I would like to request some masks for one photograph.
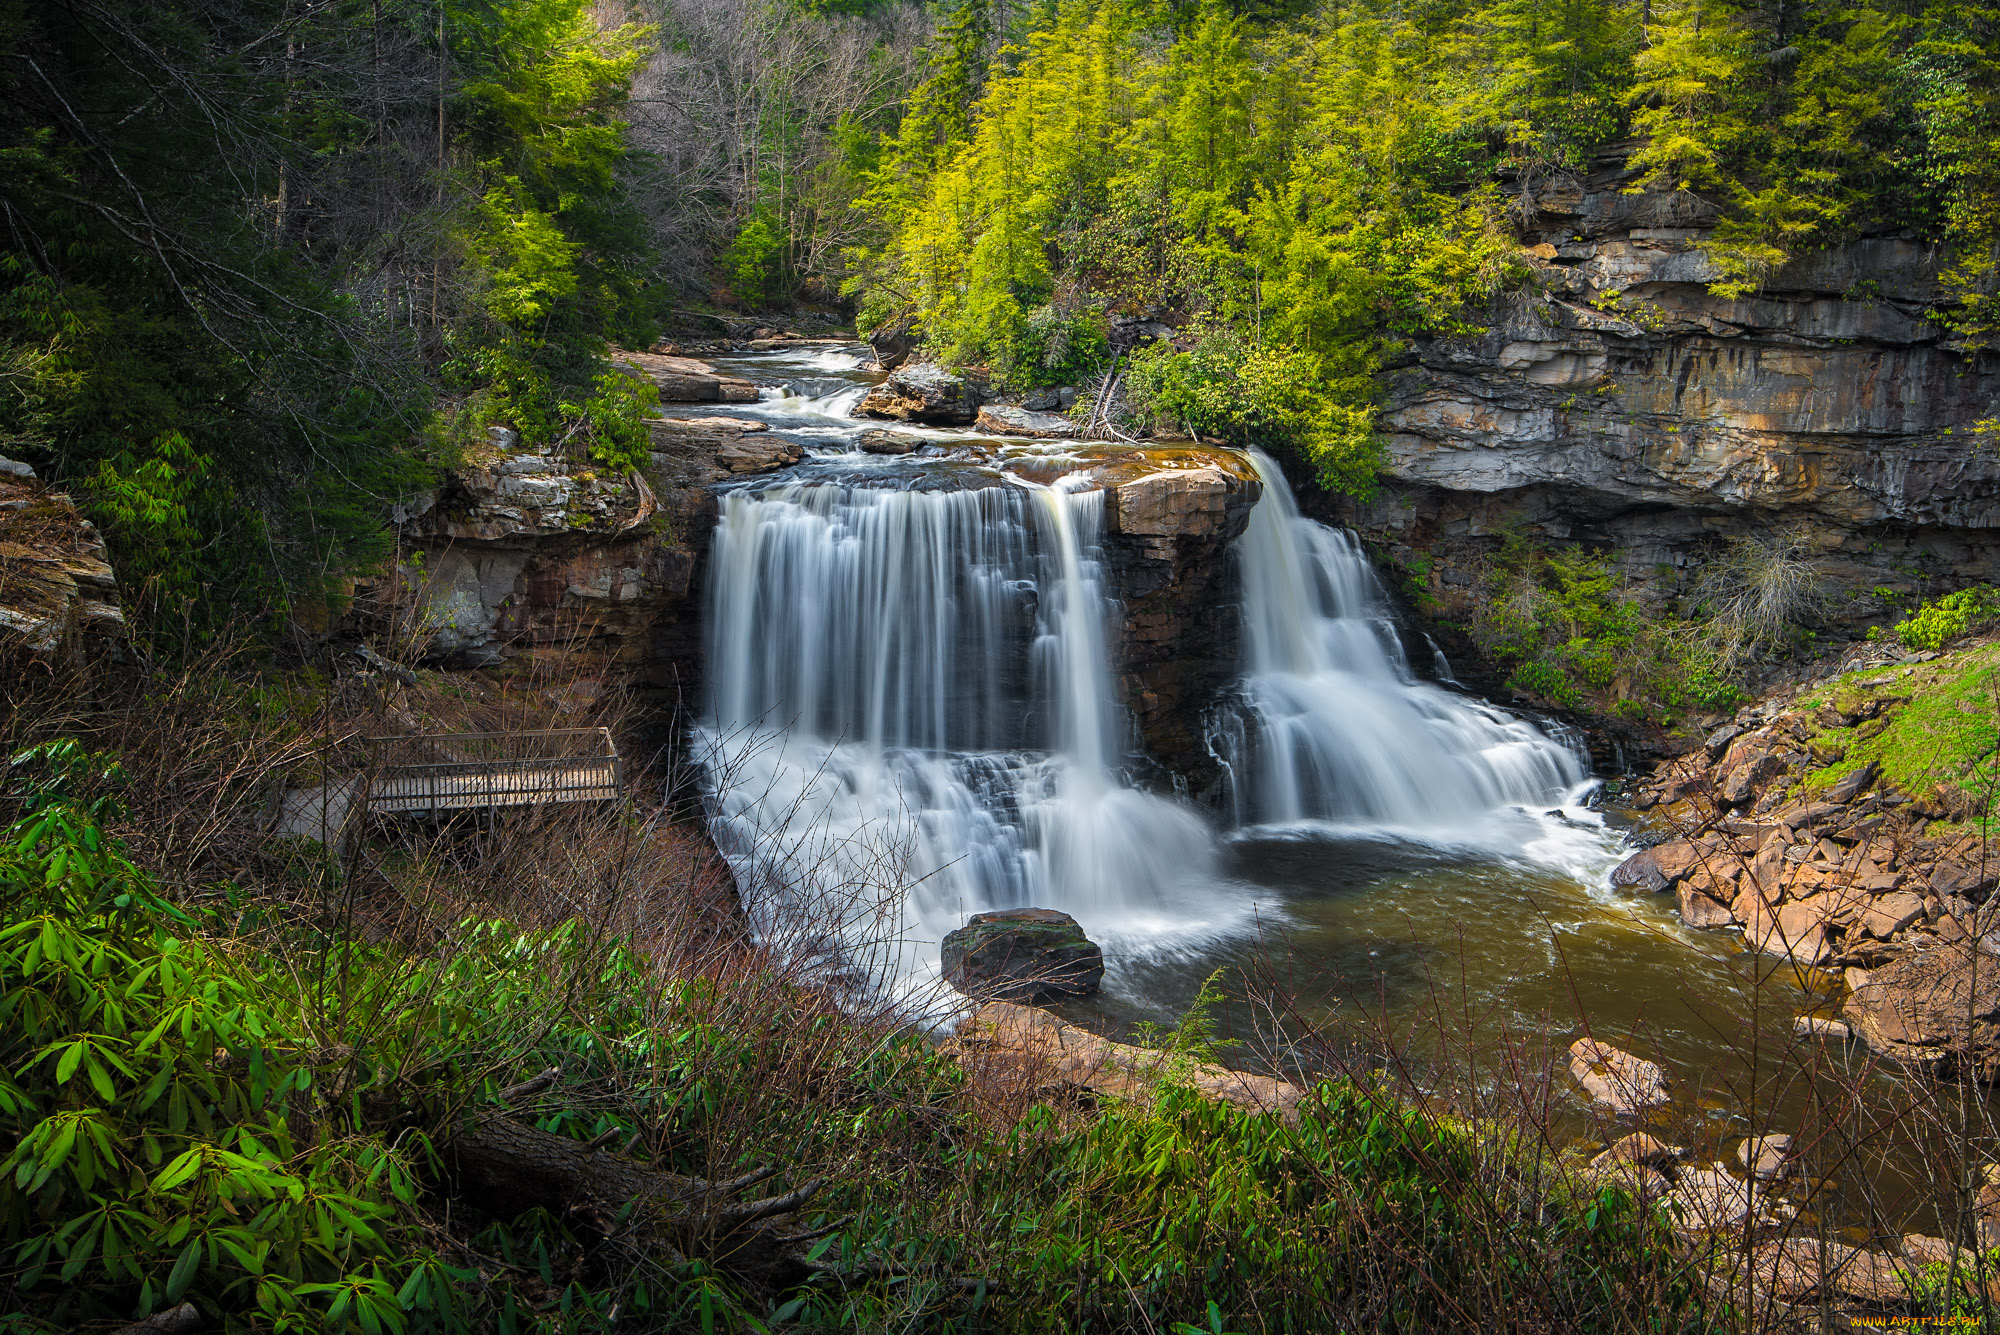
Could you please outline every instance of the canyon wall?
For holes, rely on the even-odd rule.
[[[1470,600],[1480,558],[1504,527],[1517,526],[1546,539],[1612,546],[1633,579],[1661,590],[1729,538],[1799,533],[1833,579],[1835,620],[1858,626],[1889,611],[1877,587],[1910,596],[2000,575],[2000,447],[1978,442],[1973,424],[2000,415],[2000,358],[1963,352],[1926,312],[1941,301],[1936,251],[1900,236],[1876,236],[1784,266],[1750,297],[1717,297],[1706,285],[1722,276],[1702,249],[1716,214],[1690,194],[1627,193],[1622,167],[1520,187],[1515,201],[1534,281],[1496,302],[1479,337],[1417,341],[1391,375],[1383,426],[1387,444],[1385,488],[1371,505],[1333,507],[1395,562],[1428,553],[1426,577],[1447,609]]]

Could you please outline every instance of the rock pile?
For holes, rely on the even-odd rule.
[[[1914,660],[1882,672],[1855,674],[1779,708],[1750,711],[1710,734],[1700,748],[1663,766],[1632,802],[1679,835],[1636,853],[1612,873],[1614,884],[1637,891],[1674,894],[1684,923],[1699,928],[1741,927],[1750,949],[1787,956],[1797,964],[1844,972],[1846,1018],[1854,1034],[1898,1060],[1953,1065],[1984,1075],[2000,1073],[2000,936],[1989,937],[1988,909],[2000,866],[1967,816],[1976,802],[1947,771],[1915,793],[1900,792],[1884,775],[1876,758],[1847,755],[1900,722],[1913,697],[1961,681],[1965,664],[1948,662],[1929,670]],[[1815,1036],[1842,1036],[1825,1021],[1810,1026]],[[1911,729],[1914,746],[1927,737]]]

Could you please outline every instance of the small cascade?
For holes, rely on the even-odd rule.
[[[1302,517],[1282,474],[1268,458],[1254,457],[1266,489],[1239,544],[1244,579],[1245,673],[1239,698],[1212,729],[1211,744],[1231,775],[1239,824],[1270,824],[1314,820],[1460,835],[1469,823],[1502,807],[1558,803],[1587,776],[1576,755],[1526,721],[1470,698],[1419,682],[1409,668],[1385,598],[1365,554],[1350,535]]]
[[[900,486],[808,481],[734,490],[722,497],[710,583],[711,715],[698,735],[710,781],[714,831],[765,934],[812,932],[813,950],[854,977],[887,978],[912,991],[935,969],[936,941],[974,911],[1032,905],[1070,911],[1100,943],[1140,950],[1211,930],[1217,909],[1199,904],[1193,891],[1212,863],[1212,835],[1186,807],[1130,788],[1115,772],[1126,723],[1111,690],[1106,597],[1097,550],[1103,494],[993,479],[955,487],[905,475]]]

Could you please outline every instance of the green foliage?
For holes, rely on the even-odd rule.
[[[1322,393],[1321,361],[1305,351],[1250,347],[1232,332],[1211,332],[1186,353],[1161,344],[1142,349],[1133,356],[1127,383],[1131,406],[1141,425],[1154,430],[1168,428],[1241,446],[1290,452],[1310,463],[1323,487],[1362,497],[1372,494],[1380,445],[1373,431],[1373,407],[1338,404]]]
[[[1842,711],[1875,715],[1851,726],[1819,728],[1812,739],[1814,754],[1826,757],[1826,764],[1805,774],[1802,787],[1815,793],[1868,764],[1877,765],[1881,781],[1911,795],[1951,795],[1950,805],[1986,806],[2000,775],[1995,746],[2000,744],[2000,646],[1986,644],[1947,653],[1938,660],[1894,675],[1891,683],[1883,684],[1879,667],[1846,674],[1814,692],[1801,703],[1809,711],[1829,704]],[[1982,817],[1990,828],[1993,819],[1990,809]]]
[[[20,817],[0,838],[0,890],[8,909],[0,937],[0,1120],[12,1150],[0,1169],[0,1238],[16,1279],[0,1315],[15,1330],[53,1330],[138,1317],[185,1300],[245,1331],[357,1330],[382,1335],[516,1326],[543,1309],[625,1310],[642,1318],[655,1302],[678,1302],[678,1280],[601,1294],[574,1283],[550,1285],[550,1261],[578,1245],[553,1221],[498,1221],[478,1241],[488,1278],[439,1255],[422,1196],[436,1177],[429,1143],[452,1108],[492,1090],[517,1066],[559,1061],[585,1081],[600,1080],[618,1063],[661,1069],[677,1096],[655,1106],[671,1133],[685,1138],[715,1106],[710,1091],[682,1076],[712,1042],[698,1025],[661,1028],[643,972],[629,953],[594,950],[580,926],[534,935],[500,923],[464,923],[451,953],[416,959],[295,929],[282,952],[257,939],[220,935],[236,915],[226,886],[208,915],[173,906],[105,831],[117,768],[65,741],[22,754],[10,766]],[[578,995],[597,1025],[569,1027],[549,1001]],[[572,1123],[594,1135],[598,1118]]]
[[[1032,309],[1025,317],[1006,370],[1008,383],[1024,389],[1077,384],[1104,370],[1111,359],[1106,322],[1100,311],[1066,312],[1051,304]]]
[[[408,1151],[339,1134],[331,1123],[296,1115],[319,1100],[298,1014],[273,1006],[250,968],[207,945],[102,832],[93,812],[61,794],[61,770],[25,803],[28,813],[6,832],[0,884],[9,911],[0,938],[0,1118],[14,1149],[0,1169],[0,1236],[19,1270],[18,1293],[52,1326],[142,1315],[191,1297],[209,1310],[256,1310],[277,1329],[351,1325],[401,1334],[409,1325],[397,1292],[410,1275],[414,1239],[393,1228],[394,1217],[417,1190]],[[16,759],[15,775],[47,758],[72,771],[89,761],[72,750]]]
[[[782,238],[769,220],[761,216],[754,216],[746,221],[720,259],[726,280],[737,297],[754,308],[772,301],[777,295],[783,277],[784,245]]]
[[[1582,1199],[1524,1191],[1507,1142],[1349,1083],[1320,1086],[1294,1122],[1202,1098],[1174,1076],[1218,1055],[1215,979],[1163,1043],[1174,1060],[1150,1096],[1078,1117],[1042,1107],[1001,1128],[979,1117],[952,1062],[926,1039],[856,1025],[784,987],[662,978],[655,965],[575,922],[545,932],[468,920],[420,952],[360,944],[279,915],[260,920],[224,885],[176,906],[106,833],[122,773],[106,758],[64,741],[16,757],[7,794],[17,817],[0,838],[0,1123],[11,1151],[0,1165],[0,1240],[15,1279],[0,1305],[9,1329],[47,1331],[132,1319],[185,1300],[229,1330],[416,1332],[608,1329],[752,1329],[784,1322],[858,1329],[1302,1329],[1365,1298],[1387,1325],[1430,1329],[1506,1274],[1545,1327],[1586,1330],[1615,1322],[1638,1284],[1658,1306],[1659,1330],[1691,1329],[1698,1300],[1663,1247],[1672,1234],[1618,1191]],[[645,1133],[659,1167],[710,1175],[718,1165],[836,1164],[812,1255],[850,1278],[755,1294],[707,1262],[657,1256],[540,1213],[490,1221],[440,1218],[440,1144],[458,1117],[490,1115],[496,1090],[551,1065],[563,1070],[540,1125],[584,1141]],[[1392,1254],[1424,1282],[1383,1285],[1381,1259]],[[967,1274],[990,1280],[1006,1300],[951,1282]]]
[[[1114,1106],[1072,1130],[1044,1109],[1029,1114],[969,1185],[973,1233],[1003,1240],[984,1258],[1007,1294],[1006,1329],[1032,1332],[1095,1329],[1326,1329],[1332,1313],[1353,1313],[1366,1328],[1423,1330],[1449,1328],[1489,1277],[1504,1275],[1508,1295],[1552,1328],[1588,1330],[1608,1323],[1602,1288],[1617,1265],[1623,1283],[1666,1261],[1669,1234],[1621,1191],[1582,1201],[1510,1199],[1496,1160],[1504,1153],[1461,1123],[1426,1116],[1353,1083],[1320,1085],[1294,1125],[1168,1086],[1146,1107]],[[1658,1330],[1695,1330],[1697,1300],[1684,1279],[1659,1290]],[[1392,1238],[1401,1285],[1368,1275],[1372,1248]]]
[[[599,385],[606,338],[647,338],[643,221],[624,199],[625,129],[615,113],[644,54],[645,29],[602,26],[582,0],[506,0],[464,4],[414,0],[301,9],[276,0],[221,6],[118,0],[84,9],[65,2],[0,12],[0,185],[12,221],[0,246],[0,443],[73,492],[105,530],[141,635],[163,650],[203,643],[247,620],[274,626],[291,607],[322,601],[346,574],[370,568],[389,552],[388,504],[435,483],[432,418],[442,389],[519,419],[530,438],[631,454],[629,413]]]
[[[608,334],[650,342],[642,304],[627,268],[641,246],[639,222],[620,190],[618,173],[628,150],[617,112],[644,57],[651,30],[631,24],[606,31],[580,0],[516,0],[487,14],[477,33],[485,61],[463,90],[464,143],[487,187],[461,219],[462,241],[476,279],[478,318],[449,332],[446,381],[459,390],[481,393],[490,412],[517,427],[530,447],[555,448],[579,440],[600,462],[631,467],[645,458],[641,408],[626,378],[608,370],[603,353]]]
[[[2000,615],[2000,591],[1988,585],[1976,585],[1926,602],[1910,613],[1895,626],[1895,635],[1907,649],[1937,651],[1956,638],[1989,627]]]
[[[1729,0],[1488,0],[1444,6],[1340,5],[1307,24],[1257,23],[1238,5],[1044,6],[985,76],[985,96],[969,111],[982,67],[968,8],[902,136],[883,156],[866,202],[885,239],[861,255],[854,283],[870,322],[907,312],[938,356],[1004,368],[1022,360],[1028,313],[1050,302],[1182,315],[1228,331],[1279,371],[1276,394],[1321,420],[1289,428],[1295,448],[1336,488],[1365,492],[1376,380],[1408,337],[1471,334],[1493,295],[1527,280],[1494,180],[1501,169],[1532,194],[1552,172],[1586,170],[1604,147],[1629,137],[1635,191],[1690,195],[1663,205],[1694,219],[1715,204],[1722,216],[1705,246],[1718,294],[1747,295],[1790,258],[1890,225],[1951,246],[1959,304],[1937,315],[1977,347],[1990,337],[2000,254],[2000,26],[1986,8],[1822,0],[1780,8]],[[1153,408],[1226,439],[1241,431],[1252,389],[1220,387],[1214,357],[1185,346],[1190,365],[1152,368]]]
[[[1509,670],[1509,687],[1571,709],[1604,709],[1624,717],[1673,725],[1686,710],[1716,711],[1731,708],[1744,697],[1732,674],[1693,625],[1673,623],[1645,610],[1625,588],[1608,555],[1573,546],[1544,550],[1516,531],[1506,536],[1481,603],[1476,607],[1471,630],[1484,651]]]

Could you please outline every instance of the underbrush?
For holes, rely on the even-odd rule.
[[[360,733],[391,719],[449,725],[616,720],[609,695],[579,714],[577,684],[207,675],[79,705],[13,711],[0,884],[9,906],[0,936],[0,1107],[9,1153],[0,1176],[0,1326],[17,1331],[110,1328],[185,1301],[227,1331],[919,1330],[923,1331],[1696,1330],[1726,1321],[1660,1218],[1620,1184],[1557,1170],[1519,1127],[1431,1109],[1406,1083],[1326,1064],[1296,1123],[1208,1101],[1168,1081],[1136,1102],[975,1084],[933,1040],[853,987],[800,969],[813,937],[749,942],[699,838],[662,805],[546,810],[506,821],[361,826],[333,847],[266,834],[282,764],[317,780],[338,774]],[[509,1122],[696,1192],[658,1208],[639,1198],[502,1212],[470,1186],[480,1130]],[[706,1185],[752,1178],[788,1213],[781,1266],[723,1227]],[[1160,1042],[1206,1053],[1199,1014]],[[640,784],[657,804],[672,783]]]
[[[1583,709],[1671,728],[1689,713],[1728,710],[1745,699],[1736,671],[1737,661],[1695,622],[1666,618],[1639,602],[1606,554],[1573,546],[1551,549],[1538,546],[1518,533],[1509,533],[1483,581],[1486,596],[1473,603],[1468,629],[1477,646],[1507,671],[1510,688],[1569,709]]]

